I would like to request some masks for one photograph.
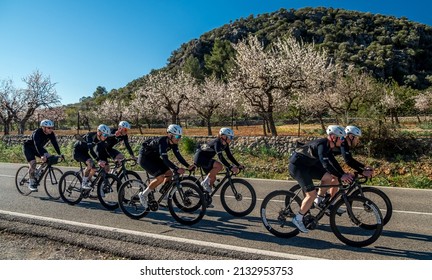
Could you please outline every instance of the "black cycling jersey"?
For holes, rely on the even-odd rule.
[[[220,160],[223,165],[229,168],[231,167],[230,163],[225,159],[223,155],[224,150],[229,160],[237,166],[241,165],[236,161],[230,150],[229,145],[228,143],[223,144],[223,143],[222,139],[218,137],[218,138],[212,140],[205,144],[202,144],[197,151],[195,157],[196,158],[200,161],[203,159],[211,160],[215,155],[217,155],[219,160]]]
[[[127,133],[126,135],[122,135],[116,136],[115,133],[118,130],[114,128],[115,129],[111,129],[111,135],[106,139],[107,145],[107,149],[113,149],[113,147],[122,141],[123,141],[124,144],[127,150],[132,157],[134,157],[134,154],[129,142]]]
[[[108,161],[108,157],[109,157],[107,150],[107,145],[106,141],[102,141],[97,138],[97,132],[90,132],[86,134],[82,136],[82,137],[84,141],[77,141],[74,146],[74,149],[80,151],[86,152],[89,151],[91,156],[96,160]]]
[[[53,131],[51,134],[46,134],[44,133],[42,128],[37,128],[39,129],[34,130],[32,134],[30,139],[24,142],[24,147],[32,150],[37,153],[35,154],[40,157],[44,155],[47,151],[44,146],[50,141],[58,155],[62,154],[55,135]]]
[[[296,165],[313,166],[320,162],[324,169],[331,174],[339,178],[341,178],[345,172],[343,170],[335,158],[333,153],[329,145],[327,137],[311,141],[305,144],[301,147],[296,149],[290,160],[291,163]]]
[[[168,136],[164,136],[162,137],[156,137],[148,140],[143,143],[141,149],[140,153],[146,157],[157,156],[155,157],[160,157],[163,161],[165,165],[172,169],[177,170],[178,168],[174,163],[169,160],[168,155],[168,151],[172,150],[174,154],[180,163],[189,168],[189,165],[185,159],[182,156],[179,151],[177,144],[170,144],[169,141]]]
[[[364,171],[365,165],[361,163],[354,159],[350,151],[350,148],[347,142],[347,140],[346,140],[342,143],[341,147],[335,147],[333,150],[333,154],[338,155],[342,155],[343,158],[347,165],[354,169],[355,170],[362,173]]]

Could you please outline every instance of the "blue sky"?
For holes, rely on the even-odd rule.
[[[404,1],[400,0],[341,0],[337,1],[277,0],[189,0],[7,0],[0,0],[0,80],[12,79],[16,87],[24,87],[22,79],[38,69],[53,82],[57,83],[56,88],[63,105],[78,102],[81,97],[91,96],[98,86],[104,86],[108,91],[125,86],[128,82],[147,74],[152,69],[157,69],[166,65],[171,53],[185,43],[200,36],[206,32],[242,17],[274,12],[281,8],[330,7],[389,15],[397,17],[404,16],[416,22],[432,25],[432,18],[430,14],[432,7],[431,1],[419,0]]]

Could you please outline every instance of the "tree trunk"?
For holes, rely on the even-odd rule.
[[[298,117],[298,137],[300,137],[301,123],[301,113],[299,110]]]
[[[268,123],[270,131],[272,135],[273,136],[277,136],[277,132],[273,116],[272,112],[269,112],[268,115]]]
[[[212,136],[211,123],[211,122],[210,118],[207,118],[206,121],[207,124],[208,136]]]
[[[9,124],[4,123],[4,127],[3,132],[4,130],[4,135],[9,135],[10,133],[10,129]]]

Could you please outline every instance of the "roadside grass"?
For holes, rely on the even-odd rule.
[[[391,162],[359,155],[354,157],[367,165],[374,167],[375,171],[375,176],[369,185],[394,186],[408,188],[417,188],[432,189],[432,159],[427,157],[416,160],[409,161],[405,161],[395,155],[395,161]],[[281,156],[273,149],[264,147],[258,150],[234,150],[235,156],[240,163],[244,164],[246,168],[239,176],[250,178],[277,179],[284,180],[288,179],[292,180],[288,173],[288,157]],[[207,129],[202,127],[184,127],[184,134],[180,146],[181,153],[190,164],[193,160],[193,155],[197,147],[197,143],[194,139],[186,136],[199,135],[207,135]],[[4,162],[21,163],[25,164],[25,159],[23,154],[21,145],[7,146],[2,140],[0,143],[0,161]],[[431,122],[421,124],[409,123],[405,123],[403,129],[409,133],[420,136],[431,134]],[[263,136],[262,126],[242,126],[234,129],[236,136]],[[324,134],[321,128],[318,124],[303,124],[300,129],[300,136],[315,136]],[[79,163],[73,160],[73,142],[61,147],[62,153],[66,156],[66,161],[60,165],[79,167]],[[297,135],[298,129],[298,125],[281,125],[277,127],[279,135]],[[148,129],[144,128],[143,131],[145,136],[165,135],[165,128],[160,128]],[[64,131],[56,131],[56,135],[72,135],[77,132],[70,130]],[[128,153],[122,144],[117,147],[128,158]],[[138,155],[140,144],[132,145],[135,155]],[[129,135],[140,135],[138,129],[132,129]],[[339,160],[346,171],[350,170],[341,159]],[[213,134],[217,133],[220,127],[212,127]],[[49,152],[55,154],[51,145],[47,145]],[[141,166],[130,167],[133,170],[141,170]],[[170,154],[170,159],[174,160],[174,156]],[[30,130],[25,134],[31,134]],[[82,134],[87,131],[81,131]]]

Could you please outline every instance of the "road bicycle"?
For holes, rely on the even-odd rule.
[[[211,205],[214,196],[219,189],[221,189],[220,194],[221,203],[226,212],[236,217],[242,217],[251,213],[256,205],[256,193],[252,185],[244,179],[238,178],[231,178],[236,175],[230,169],[226,167],[224,172],[218,174],[224,176],[221,178],[217,178],[211,193],[205,191],[201,184],[202,181],[206,175],[201,167],[199,169],[201,174],[197,176],[193,173],[189,174],[189,176],[185,176],[181,179],[184,181],[192,181],[198,186],[204,194],[207,205]]]
[[[66,171],[60,179],[59,190],[62,200],[71,205],[78,204],[82,199],[87,198],[93,199],[97,198],[104,207],[109,210],[114,210],[118,208],[117,193],[121,183],[120,179],[116,175],[105,172],[105,168],[99,167],[90,183],[91,189],[82,189],[81,187],[84,170],[83,164],[80,161],[80,169],[77,171]]]
[[[197,223],[204,217],[206,210],[206,205],[204,195],[198,186],[191,182],[183,181],[178,173],[175,173],[171,181],[166,182],[159,191],[153,190],[148,195],[148,209],[144,208],[140,201],[138,194],[147,188],[150,178],[147,173],[147,182],[134,179],[124,182],[120,187],[118,194],[118,199],[119,205],[123,212],[129,217],[133,219],[140,219],[144,217],[151,211],[158,211],[163,200],[167,197],[167,206],[170,213],[175,220],[184,225],[192,225]]]
[[[42,180],[43,181],[43,185],[46,193],[51,199],[56,200],[60,198],[58,187],[59,180],[63,173],[59,168],[52,166],[64,160],[64,156],[55,156],[53,155],[48,158],[46,162],[36,162],[37,166],[35,172],[35,185],[37,186],[41,185]],[[25,196],[27,196],[34,191],[29,190],[29,169],[28,165],[19,168],[15,176],[15,181],[16,187],[19,193]]]
[[[128,158],[130,159],[123,159],[119,161],[115,161],[113,168],[110,171],[110,173],[116,175],[122,183],[127,181],[131,179],[134,179],[141,180],[141,179],[140,175],[136,172],[131,170],[126,169],[126,163],[128,162],[132,162],[130,166],[135,166],[137,163],[136,159],[132,158]]]
[[[393,210],[392,203],[388,196],[382,191],[374,187],[365,187],[361,185],[365,183],[370,179],[366,177],[361,175],[359,175],[353,183],[353,187],[347,193],[347,195],[355,196],[359,196],[367,198],[373,201],[379,208],[383,216],[383,225],[385,225],[391,220]],[[288,190],[298,195],[302,200],[305,194],[301,190],[301,186],[297,184],[292,187]]]
[[[317,214],[312,214],[310,210],[304,217],[303,222],[308,229],[312,230],[316,228],[320,219],[330,210],[330,226],[332,231],[338,239],[349,246],[358,247],[362,247],[367,246],[375,242],[381,235],[383,228],[383,220],[382,215],[377,205],[369,199],[361,196],[349,196],[348,194],[355,185],[358,173],[352,183],[345,185],[339,184],[339,190],[333,198],[328,198],[323,201],[323,207],[319,210]],[[296,236],[299,232],[298,228],[292,223],[292,220],[300,210],[302,200],[297,194],[287,190],[276,190],[267,195],[263,201],[260,210],[262,222],[265,227],[269,232],[278,237],[287,238]],[[321,185],[316,187],[330,187]],[[346,212],[341,215],[340,212]]]

